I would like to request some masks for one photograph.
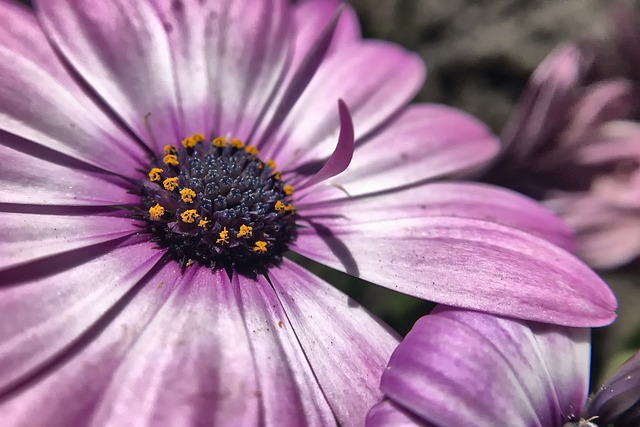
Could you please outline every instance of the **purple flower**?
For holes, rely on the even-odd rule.
[[[488,181],[512,188],[543,201],[573,227],[578,237],[577,254],[593,266],[599,268],[615,268],[640,256],[640,104],[637,100],[640,78],[640,63],[637,49],[640,36],[640,24],[629,9],[619,14],[616,26],[620,34],[617,45],[600,46],[593,43],[580,45],[562,44],[546,58],[535,71],[515,111],[503,132],[504,151],[490,172]]]
[[[416,56],[386,42],[361,40],[354,12],[336,1],[232,0],[225,1],[167,0],[45,0],[36,2],[37,16],[11,2],[0,0],[0,195],[0,314],[0,416],[10,425],[74,425],[80,420],[99,425],[272,425],[361,425],[369,407],[379,399],[378,380],[398,338],[338,291],[285,256],[289,250],[389,288],[447,304],[554,323],[589,326],[607,324],[614,318],[615,300],[607,286],[582,263],[547,240],[569,249],[572,235],[560,221],[529,199],[487,185],[432,181],[478,168],[494,155],[499,143],[483,124],[461,112],[437,105],[406,106],[424,80],[424,66]]]
[[[503,318],[482,313],[440,306],[432,313],[420,319],[393,354],[381,381],[381,389],[387,398],[370,410],[366,426],[395,426],[426,425],[433,427],[477,425],[498,426],[581,427],[637,427],[640,423],[640,352],[627,361],[600,389],[585,407],[588,390],[590,359],[589,329],[570,328]]]

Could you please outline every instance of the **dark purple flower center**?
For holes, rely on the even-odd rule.
[[[178,147],[164,146],[164,156],[151,162],[147,179],[141,185],[141,216],[152,239],[162,247],[183,267],[196,263],[215,269],[222,268],[250,275],[261,273],[280,261],[289,244],[296,236],[295,209],[291,201],[293,187],[284,183],[273,161],[262,162],[259,158],[257,149],[238,140],[219,137],[208,143],[202,134],[196,134],[183,140]]]

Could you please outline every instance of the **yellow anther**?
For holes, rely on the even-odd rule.
[[[229,233],[226,227],[224,227],[222,231],[219,232],[219,237],[216,241],[216,243],[221,244],[228,244],[229,242]]]
[[[277,171],[272,174],[272,178],[276,180],[280,180],[281,178],[281,172],[279,171]]]
[[[251,237],[252,235],[252,228],[253,227],[242,224],[244,225],[241,225],[238,233],[237,234],[238,237],[246,237],[244,238]]]
[[[198,226],[204,229],[206,229],[208,225],[210,222],[210,220],[203,218],[204,219],[200,219],[199,223],[198,221]]]
[[[240,140],[236,138],[231,139],[231,143],[232,147],[239,149],[241,149],[245,147],[244,143]]]
[[[194,223],[195,221],[199,216],[196,211],[195,209],[189,209],[180,214],[180,216],[183,222],[188,223]]]
[[[274,161],[273,160],[269,160],[266,162],[267,166],[268,166],[272,169],[276,169],[276,165]]]
[[[285,212],[291,212],[295,211],[295,208],[293,204],[291,203],[290,203],[286,205],[284,209]]]
[[[195,191],[189,188],[185,188],[181,190],[180,189],[180,194],[183,201],[187,203],[192,203],[193,199],[196,195]]]
[[[246,146],[245,149],[246,152],[251,155],[257,156],[259,151],[258,150],[256,147],[250,146]]]
[[[267,250],[267,243],[263,241],[256,241],[254,247],[253,246],[253,251],[256,252],[265,253]]]
[[[178,166],[179,163],[178,162],[177,156],[174,154],[168,154],[163,158],[163,162],[168,165],[174,166]]]
[[[156,204],[156,205],[150,208],[149,209],[149,214],[152,220],[158,220],[164,215],[165,211],[164,207],[158,204]]]
[[[169,177],[171,178],[166,178],[163,182],[163,187],[167,190],[171,191],[175,190],[178,186],[178,177]]]
[[[159,181],[161,178],[161,173],[164,171],[160,168],[157,168],[155,167],[151,169],[148,175],[150,180],[153,181]]]
[[[286,206],[282,201],[278,200],[275,204],[274,208],[275,208],[276,211],[281,212],[285,211],[286,207]]]
[[[177,152],[176,148],[170,145],[165,145],[164,147],[164,151],[165,155],[174,154],[178,153]]]
[[[215,147],[219,147],[221,148],[226,147],[227,143],[227,141],[225,137],[220,136],[220,137],[215,138],[212,142],[212,143]]]
[[[283,188],[283,190],[286,196],[292,196],[294,192],[294,187],[290,185],[285,185]]]
[[[204,140],[204,135],[200,133],[196,133],[191,136],[184,138],[181,143],[184,148],[192,148],[196,146],[196,145]]]

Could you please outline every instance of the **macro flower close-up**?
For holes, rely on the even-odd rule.
[[[381,386],[386,398],[371,410],[366,423],[369,427],[422,425],[436,427],[475,425],[523,427],[637,427],[640,422],[640,351],[633,356],[616,371],[592,397],[588,399],[590,367],[590,333],[588,329],[572,328],[515,320],[439,305],[432,313],[420,319],[394,353],[382,378]]]
[[[369,408],[380,400],[379,379],[398,341],[397,334],[350,299],[307,269],[302,257],[390,289],[430,301],[529,320],[584,327],[607,325],[615,318],[616,300],[606,284],[571,253],[574,238],[566,225],[531,199],[490,185],[450,180],[480,169],[498,153],[498,140],[485,124],[461,111],[437,104],[409,104],[425,80],[426,68],[418,56],[388,42],[362,39],[354,10],[336,0],[136,0],[40,0],[30,10],[10,0],[0,0],[0,235],[0,420],[12,426],[125,425],[362,425]]]

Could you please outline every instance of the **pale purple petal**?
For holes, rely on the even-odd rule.
[[[129,218],[120,216],[58,215],[15,213],[0,212],[0,222],[3,226],[0,230],[0,275],[2,270],[42,258],[84,248],[102,243],[139,232],[139,226]]]
[[[369,41],[349,45],[337,51],[324,61],[306,89],[284,122],[280,124],[280,129],[274,141],[276,147],[284,147],[279,158],[269,151],[269,156],[285,166],[285,172],[305,163],[328,157],[332,152],[339,129],[332,113],[335,109],[335,102],[341,98],[348,105],[352,113],[357,139],[367,134],[379,126],[393,114],[399,111],[415,94],[424,80],[425,71],[424,66],[418,57],[393,45],[378,41]]]
[[[346,426],[362,426],[368,409],[381,398],[378,388],[379,380],[387,360],[397,343],[395,335],[379,323],[376,319],[339,291],[290,261],[285,260],[280,267],[272,269],[269,273],[272,284],[276,292],[319,383],[340,424]]]
[[[18,139],[7,135],[0,135],[0,156],[3,160],[0,170],[0,203],[36,205],[42,207],[42,205],[95,206],[121,205],[139,202],[139,197],[129,193],[120,185],[110,182],[108,176],[99,173],[79,170],[40,159],[1,145]]]
[[[153,271],[129,291],[125,297],[114,303],[110,310],[115,316],[105,316],[91,326],[91,330],[71,346],[62,357],[51,361],[43,372],[36,372],[27,386],[2,397],[0,408],[3,418],[9,425],[46,425],[50,427],[67,427],[81,420],[87,425],[98,425],[89,423],[96,408],[100,403],[105,390],[113,379],[113,373],[139,336],[171,293],[180,277],[179,267],[174,263],[168,263],[159,271]]]
[[[213,272],[207,268],[196,267],[187,271],[177,285],[171,289],[171,295],[147,325],[116,368],[92,418],[94,425],[125,425],[131,423],[132,417],[137,425],[258,425],[260,395],[249,341],[238,302],[224,270]],[[162,283],[156,286],[158,294],[164,292]]]
[[[640,352],[637,352],[620,367],[605,383],[598,391],[590,402],[586,411],[586,417],[597,416],[608,423],[624,426],[631,426],[640,424]]]
[[[330,182],[340,186],[352,196],[381,191],[404,186],[421,181],[458,173],[477,168],[491,159],[499,150],[499,141],[483,123],[461,111],[442,106],[422,104],[410,107],[399,116],[369,139],[358,146],[353,161],[347,170]]]
[[[558,131],[564,124],[564,113],[574,100],[581,77],[583,57],[578,47],[572,44],[567,43],[558,47],[536,68],[526,89],[520,101],[505,128],[502,136],[505,146],[505,156],[509,157],[510,161],[518,164],[541,148],[549,136]],[[503,165],[508,169],[514,165]]]
[[[150,244],[121,243],[114,241],[91,247],[65,257],[50,258],[50,262],[31,263],[20,272],[3,272],[3,282],[0,286],[0,311],[3,315],[3,320],[0,324],[0,395],[6,393],[25,381],[57,357],[81,335],[98,322],[116,304],[130,292],[158,261],[161,253]]]
[[[366,421],[365,426],[388,426],[401,427],[424,426],[428,426],[429,424],[404,410],[399,406],[388,400],[384,400],[373,407],[369,412]]]
[[[340,189],[335,188],[316,195],[315,192],[296,204],[301,217],[330,228],[335,224],[360,224],[397,218],[401,212],[403,218],[450,217],[477,219],[495,223],[518,229],[545,239],[569,251],[575,251],[575,238],[571,229],[561,220],[537,202],[512,191],[480,183],[449,182],[428,184],[413,188],[359,197],[347,197]],[[308,199],[322,199],[323,197],[335,199],[313,203]]]
[[[354,151],[354,132],[353,123],[348,109],[342,100],[338,100],[338,105],[340,128],[340,133],[338,137],[338,141],[333,153],[324,164],[321,169],[308,179],[299,184],[295,184],[298,191],[308,188],[337,175],[344,171],[349,165],[352,159]]]
[[[598,326],[608,324],[615,318],[616,300],[608,286],[588,267],[563,250],[541,239],[514,229],[483,221],[462,218],[442,217],[395,219],[358,224],[333,225],[329,228],[309,222],[309,227],[300,229],[300,235],[292,246],[293,250],[314,260],[386,287],[421,298],[449,305],[531,320],[570,326]]]
[[[100,0],[45,0],[35,2],[43,27],[54,44],[82,77],[128,126],[149,146],[159,150],[163,143],[170,144],[183,137],[176,128],[179,110],[167,37],[161,22],[149,2],[117,0],[107,2]],[[155,145],[145,126],[146,114],[155,139]],[[28,80],[33,83],[35,75]],[[49,86],[49,81],[41,84]]]
[[[339,7],[343,7],[339,20],[328,51],[329,55],[345,46],[360,40],[360,30],[357,16],[352,7],[340,0],[301,0],[294,7],[294,16],[296,24],[296,34],[293,54],[291,60],[290,69],[296,69],[304,57],[305,53],[311,48],[324,29],[328,26]]]
[[[259,277],[258,281],[236,276],[232,282],[240,295],[242,310],[254,356],[255,367],[262,398],[262,426],[326,426],[335,425],[335,419],[330,407],[322,392],[290,322],[270,284],[263,277]]]
[[[160,18],[170,44],[178,91],[178,101],[182,107],[181,130],[182,134],[213,131],[217,134],[243,139],[247,137],[253,125],[269,102],[276,85],[283,77],[292,42],[293,25],[286,0],[249,1],[245,0],[220,1],[172,0],[152,0],[153,4]]]
[[[604,201],[587,193],[548,200],[547,205],[561,216],[575,231],[578,236],[577,254],[589,264],[597,268],[614,268],[625,264],[635,258],[640,252],[640,219],[636,210],[615,207]]]
[[[51,48],[32,14],[21,7],[3,2],[0,13],[0,129],[103,169],[127,175],[144,163],[144,153],[94,102],[83,88],[75,82]],[[20,146],[27,150],[30,145],[25,142]]]
[[[392,356],[381,382],[381,389],[392,402],[432,424],[444,427],[458,425],[523,426],[543,426],[560,425],[569,415],[580,413],[586,397],[589,373],[589,330],[537,324],[531,329],[525,322],[496,317],[482,313],[440,307],[433,313],[419,320]],[[388,425],[383,421],[369,425]]]

